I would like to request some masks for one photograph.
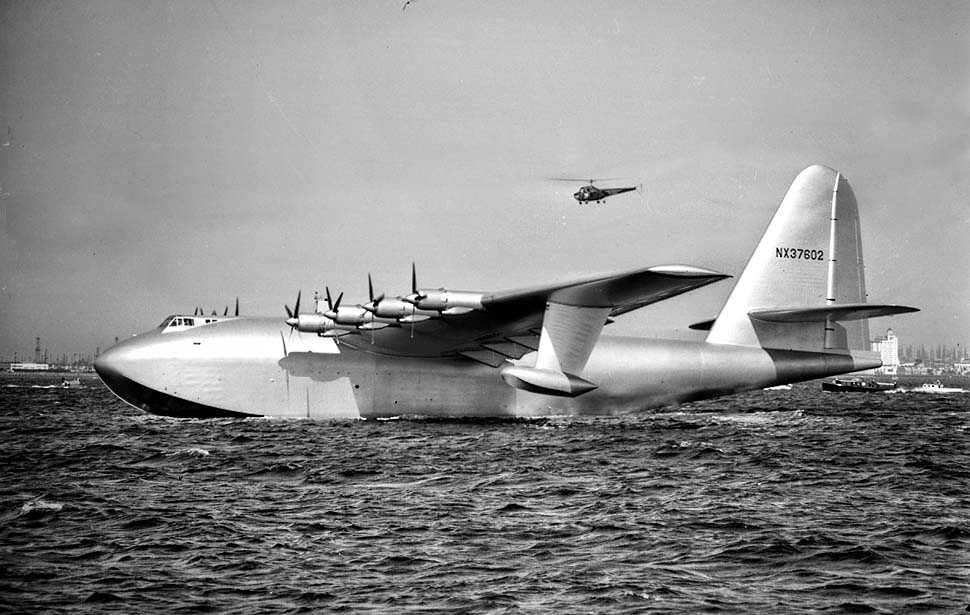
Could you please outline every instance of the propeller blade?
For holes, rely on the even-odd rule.
[[[223,316],[227,316],[228,314],[228,304],[225,308]]]
[[[376,308],[379,303],[386,297],[386,293],[382,293],[375,297],[373,289],[372,279],[370,274],[368,274],[369,300],[370,298],[369,304],[368,304],[370,308]]]
[[[406,297],[401,297],[401,299],[413,305],[417,305],[416,302],[426,297],[423,293],[419,292],[417,287],[416,270],[415,262],[412,262],[411,294]]]
[[[235,316],[239,317],[239,298],[237,297],[235,301]]]
[[[343,292],[341,292],[338,296],[336,301],[333,306],[332,311],[337,311],[341,302],[343,296]]]
[[[301,297],[301,291],[298,292],[295,308],[291,311],[288,305],[284,305],[287,315],[286,324],[290,326],[291,334],[293,329],[296,328],[299,323],[299,308]]]

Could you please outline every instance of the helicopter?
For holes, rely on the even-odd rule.
[[[561,181],[569,181],[588,182],[588,184],[581,187],[573,195],[577,202],[582,203],[588,203],[592,202],[601,203],[607,198],[616,195],[641,189],[642,185],[630,187],[602,188],[595,186],[595,181],[610,181],[607,179],[585,179],[557,178]]]

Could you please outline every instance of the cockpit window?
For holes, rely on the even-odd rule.
[[[158,327],[162,332],[173,331],[177,332],[188,328],[207,325],[219,322],[221,318],[215,316],[211,317],[191,317],[187,316],[171,315],[166,318]]]
[[[181,327],[193,327],[195,323],[194,318],[179,316],[168,316],[159,327],[163,329]]]

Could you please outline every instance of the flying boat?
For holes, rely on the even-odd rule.
[[[366,419],[399,416],[466,417],[521,417],[626,413],[880,367],[880,355],[869,350],[868,319],[914,311],[918,308],[867,301],[857,201],[847,180],[834,169],[815,164],[797,175],[718,315],[691,328],[707,332],[704,339],[661,339],[601,335],[609,324],[629,313],[732,277],[712,269],[684,264],[656,265],[602,275],[558,280],[513,290],[471,291],[419,286],[412,263],[410,291],[394,297],[375,293],[368,275],[368,300],[352,306],[343,302],[343,292],[334,301],[329,288],[305,311],[298,291],[294,310],[285,305],[285,316],[169,317],[157,328],[114,345],[97,358],[94,366],[106,386],[124,401],[149,413],[181,417],[256,416]]]

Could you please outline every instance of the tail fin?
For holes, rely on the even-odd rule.
[[[867,318],[916,310],[895,306],[866,304],[866,294],[860,224],[856,199],[846,179],[832,168],[816,165],[804,170],[796,177],[707,337],[707,342],[806,351],[870,350]]]

